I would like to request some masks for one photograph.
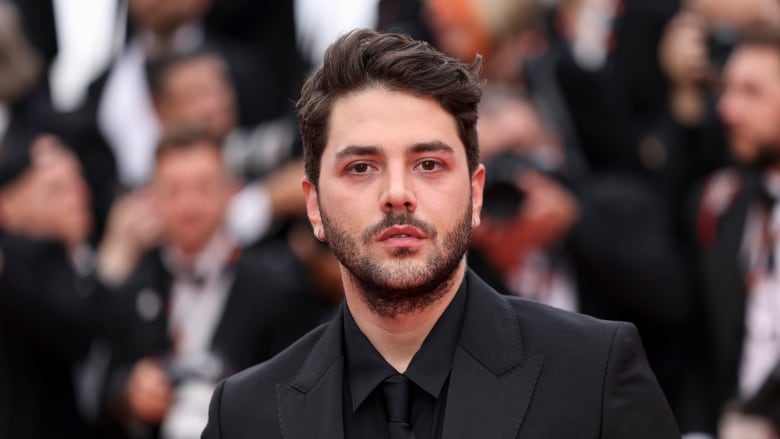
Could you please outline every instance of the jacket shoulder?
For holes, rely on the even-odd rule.
[[[238,414],[251,409],[255,417],[257,407],[261,407],[265,410],[273,407],[275,412],[276,384],[290,382],[294,380],[315,344],[319,341],[326,328],[331,323],[326,323],[314,329],[284,350],[272,358],[235,374],[225,379],[221,396],[221,406],[230,408],[224,413]]]
[[[272,358],[242,371],[226,379],[226,386],[235,386],[240,388],[249,387],[261,387],[267,382],[273,385],[281,381],[289,381],[293,379],[311,351],[314,345],[318,342],[325,330],[331,323],[325,323],[312,330],[281,352]]]
[[[567,311],[518,297],[504,297],[515,313],[519,325],[523,344],[527,356],[540,355],[547,358],[565,359],[576,362],[583,366],[582,370],[602,370],[608,360],[616,338],[622,334],[628,337],[639,349],[643,350],[638,331],[634,324],[628,322],[604,320],[580,313]]]
[[[262,431],[263,437],[269,438],[282,437],[278,416],[277,397],[277,386],[281,383],[290,382],[296,377],[313,347],[320,339],[328,324],[324,324],[309,333],[273,358],[244,370],[220,382],[212,398],[210,406],[208,426],[203,434],[203,438],[246,438],[249,432],[256,434]]]

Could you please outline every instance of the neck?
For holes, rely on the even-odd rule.
[[[207,238],[195,243],[171,243],[169,250],[170,254],[173,258],[175,263],[180,264],[185,267],[194,265],[202,253],[211,245],[212,251],[217,240],[224,238],[216,231]]]
[[[461,285],[465,272],[465,258],[457,267],[444,293],[436,300],[423,309],[419,309],[389,317],[375,313],[364,300],[354,283],[350,281],[348,275],[344,276],[345,298],[350,311],[357,325],[370,342],[390,365],[400,373],[404,373],[412,359],[435,324],[451,302]]]

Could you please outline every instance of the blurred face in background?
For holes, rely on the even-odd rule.
[[[168,150],[159,156],[153,182],[153,187],[164,231],[166,242],[186,254],[190,254],[200,251],[222,225],[228,203],[234,192],[234,183],[224,168],[219,148],[202,141],[184,148]]]
[[[92,222],[89,190],[81,172],[81,167],[75,155],[51,135],[41,135],[34,140],[31,146],[31,166],[11,185],[0,196],[0,206],[4,227],[13,232],[39,238],[56,240],[70,246],[80,244],[86,240],[91,230]]]
[[[207,130],[213,136],[222,139],[236,127],[238,117],[235,93],[225,63],[217,57],[205,55],[174,64],[165,75],[162,92],[156,98],[157,111],[164,129],[168,129],[181,126],[197,126]]]
[[[176,30],[179,26],[202,17],[211,5],[211,0],[129,0],[129,12],[135,24],[139,27],[160,34],[168,34]]]
[[[721,119],[726,127],[733,155],[736,160],[744,163],[751,162],[764,158],[780,156],[780,50],[767,46],[750,46],[738,47],[727,64],[723,80],[724,86],[718,109]]]
[[[489,51],[491,38],[489,30],[474,1],[470,0],[427,0],[425,18],[431,30],[437,47],[449,55],[465,61],[472,61],[477,53],[485,55]]]

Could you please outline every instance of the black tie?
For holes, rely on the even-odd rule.
[[[389,435],[390,439],[416,439],[411,429],[410,424],[410,382],[404,375],[396,374],[385,379],[382,384],[382,391],[384,396],[386,413],[387,415]]]

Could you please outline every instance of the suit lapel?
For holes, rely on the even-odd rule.
[[[343,358],[342,336],[343,306],[325,330],[322,336],[312,349],[296,377],[291,383],[277,383],[277,400],[280,417],[280,427],[284,437],[288,439],[306,439],[314,437],[337,438],[344,437],[342,407],[344,356]]]
[[[541,356],[525,357],[518,319],[508,302],[469,271],[467,275],[468,299],[464,321],[454,358],[447,399],[447,406],[442,435],[449,439],[484,437],[507,439],[516,437],[532,397],[535,385],[542,368],[543,360]],[[277,384],[277,399],[283,436],[288,439],[307,439],[313,437],[343,438],[343,382],[342,309],[328,326],[320,339],[314,346],[293,382]]]
[[[443,436],[449,439],[483,437],[502,439],[515,438],[530,402],[536,382],[542,368],[543,360],[541,356],[525,357],[518,318],[507,301],[501,297],[469,270],[466,279],[468,283],[468,302],[458,345],[456,349],[450,380],[443,431]]]

